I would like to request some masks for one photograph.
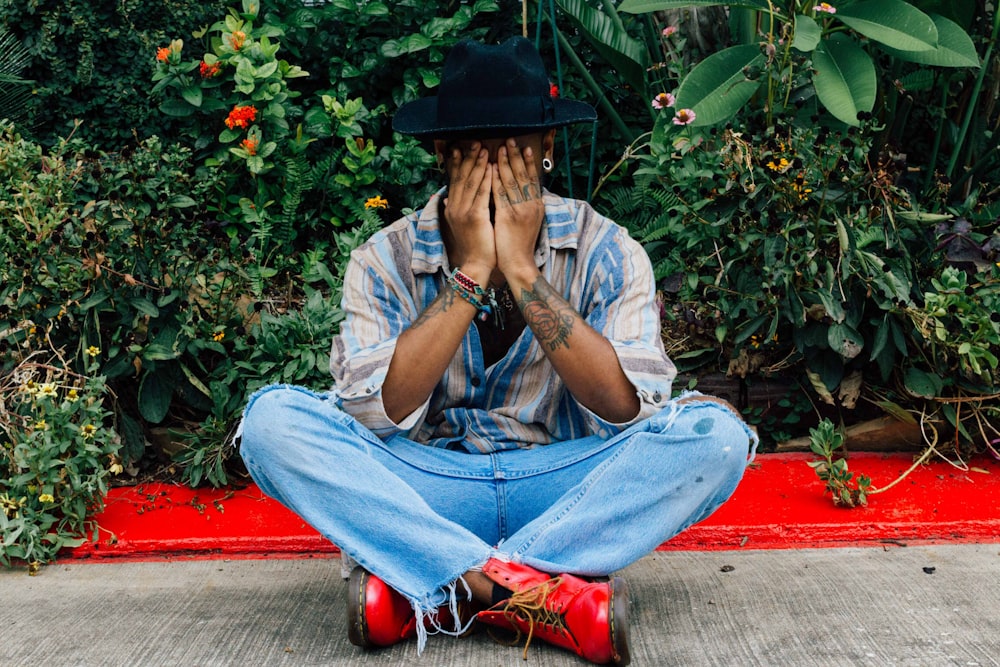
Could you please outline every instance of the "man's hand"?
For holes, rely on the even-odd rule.
[[[539,176],[532,147],[520,148],[514,139],[508,139],[497,151],[497,161],[492,170],[492,193],[496,208],[495,225],[497,264],[501,272],[509,277],[518,270],[535,271],[534,250],[545,212]]]
[[[497,264],[496,247],[489,209],[493,171],[488,161],[489,153],[479,142],[474,142],[464,154],[458,147],[452,150],[446,161],[446,166],[450,179],[448,194],[445,200],[444,214],[449,227],[453,246],[450,250],[454,266],[468,267],[474,265],[483,269],[487,276]]]

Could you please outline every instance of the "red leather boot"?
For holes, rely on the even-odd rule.
[[[567,649],[594,663],[625,665],[629,663],[627,608],[627,590],[623,579],[615,577],[605,582],[592,582],[570,574],[562,574],[555,577],[521,564],[491,559],[483,566],[483,573],[497,584],[513,592],[510,599],[478,614],[478,621],[499,627],[512,628],[527,639],[525,654],[532,638],[537,637],[548,643]]]
[[[417,636],[416,618],[413,608],[407,599],[376,576],[359,566],[353,569],[348,580],[348,631],[349,641],[356,646],[367,648],[386,647]],[[446,606],[437,610],[437,626],[444,628],[454,627],[454,618]],[[459,618],[469,619],[476,613],[467,602],[459,601]],[[425,619],[425,627],[432,632],[434,628],[429,619]]]

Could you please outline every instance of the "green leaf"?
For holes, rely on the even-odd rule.
[[[828,342],[831,348],[839,354],[846,360],[854,359],[862,350],[864,346],[864,337],[852,327],[845,324],[834,324],[828,328]]]
[[[938,43],[938,32],[934,22],[928,15],[902,0],[867,0],[839,8],[835,17],[859,33],[887,46],[906,51],[924,51],[934,49]]]
[[[278,61],[272,61],[262,65],[257,69],[255,74],[258,79],[265,79],[273,75],[278,69]]]
[[[117,416],[119,423],[119,431],[122,435],[123,447],[122,453],[123,457],[126,461],[136,461],[141,457],[144,451],[145,443],[145,435],[139,421],[124,411],[120,411]]]
[[[753,334],[757,333],[769,318],[769,314],[765,313],[762,313],[746,323],[746,324],[735,338],[735,343],[738,344],[750,338]]]
[[[938,375],[918,369],[914,367],[910,367],[905,371],[904,378],[904,386],[909,393],[915,396],[929,399],[937,397],[940,393],[944,385],[943,381]]]
[[[888,319],[890,315],[886,314],[876,330],[870,354],[870,360],[874,361],[885,349],[889,339],[890,327]]]
[[[181,363],[180,367],[182,371],[191,384],[193,386],[207,397],[212,398],[212,395],[209,389],[204,384],[187,365]]]
[[[144,315],[155,318],[159,316],[159,310],[154,303],[147,299],[142,297],[137,297],[129,299],[129,304],[138,311]]]
[[[160,343],[151,343],[142,350],[141,356],[145,360],[157,361],[174,359],[179,356],[179,352],[171,347]]]
[[[433,41],[429,38],[423,35],[418,33],[396,40],[389,40],[383,43],[380,48],[381,54],[387,58],[396,58],[426,49],[433,45]]]
[[[385,16],[389,15],[389,9],[383,2],[366,2],[361,11],[362,15],[369,16]]]
[[[185,87],[181,90],[181,94],[184,100],[194,107],[201,107],[203,95],[201,87],[196,84],[192,84]]]
[[[822,31],[819,25],[813,18],[801,14],[795,16],[795,26],[794,39],[792,45],[795,49],[804,52],[811,52],[818,46],[821,37]]]
[[[902,60],[931,66],[950,67],[963,67],[980,68],[979,57],[974,44],[968,33],[957,24],[946,18],[932,13],[930,17],[936,26],[938,34],[938,46],[932,50],[908,51],[885,47],[886,52]]]
[[[757,45],[741,45],[728,48],[710,56],[695,66],[684,79],[677,91],[675,109],[691,108],[697,116],[693,124],[699,126],[718,124],[731,118],[753,95],[761,85],[761,80],[748,80],[746,74],[761,67],[764,63],[764,58]]]
[[[162,422],[168,412],[172,395],[172,391],[169,385],[158,375],[154,373],[146,373],[140,385],[138,395],[139,411],[143,418],[154,424]]]
[[[166,205],[173,208],[183,208],[196,206],[197,202],[189,196],[185,195],[173,195],[167,200]]]
[[[101,291],[93,294],[89,297],[79,303],[79,309],[82,311],[86,311],[92,309],[108,300],[111,297],[109,293]]]
[[[936,82],[936,78],[933,70],[927,69],[920,69],[905,74],[899,77],[899,83],[906,92],[922,92],[932,90]]]
[[[645,71],[649,64],[648,53],[644,45],[619,27],[620,24],[604,13],[592,7],[582,0],[557,0],[557,3],[574,24],[588,39],[594,47],[608,63],[624,77],[635,90],[642,90],[645,85]]]
[[[710,0],[624,0],[618,8],[619,12],[638,14],[653,12],[668,9],[679,9],[691,7],[702,7],[724,5],[731,7],[737,7],[766,10],[768,9],[768,3],[763,0],[740,0],[736,2],[721,2]]]
[[[870,57],[853,40],[841,35],[834,35],[830,39],[822,41],[813,54],[814,70],[812,80],[820,101],[829,112],[840,121],[853,126],[860,125],[857,116],[860,111],[870,112],[874,106],[877,87],[876,70]]]
[[[183,100],[175,99],[169,99],[160,104],[159,109],[163,114],[174,117],[184,117],[191,116],[194,112],[194,108],[190,104]]]

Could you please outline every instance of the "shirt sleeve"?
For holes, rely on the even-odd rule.
[[[401,280],[393,280],[388,267],[374,267],[356,250],[345,274],[342,303],[345,318],[338,333],[334,338],[329,363],[335,384],[335,391],[340,407],[382,439],[419,427],[426,415],[429,400],[397,424],[386,414],[382,390],[389,366],[394,354],[399,336],[415,318],[415,303]]]
[[[635,388],[640,404],[639,413],[625,424],[608,422],[581,405],[581,409],[596,433],[613,434],[651,416],[666,406],[671,397],[672,382],[676,375],[676,368],[667,355],[663,346],[660,317],[660,307],[656,297],[655,282],[650,261],[642,246],[629,237],[625,230],[615,225],[615,231],[604,237],[587,262],[589,304],[581,311],[589,325],[604,335],[614,348],[623,371]]]

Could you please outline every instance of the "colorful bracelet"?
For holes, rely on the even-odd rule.
[[[467,275],[461,272],[459,268],[455,268],[452,272],[446,274],[448,284],[458,295],[477,309],[479,319],[484,322],[492,314],[496,325],[500,329],[504,328],[503,316],[496,299],[495,289],[489,288],[484,290],[477,282]]]

